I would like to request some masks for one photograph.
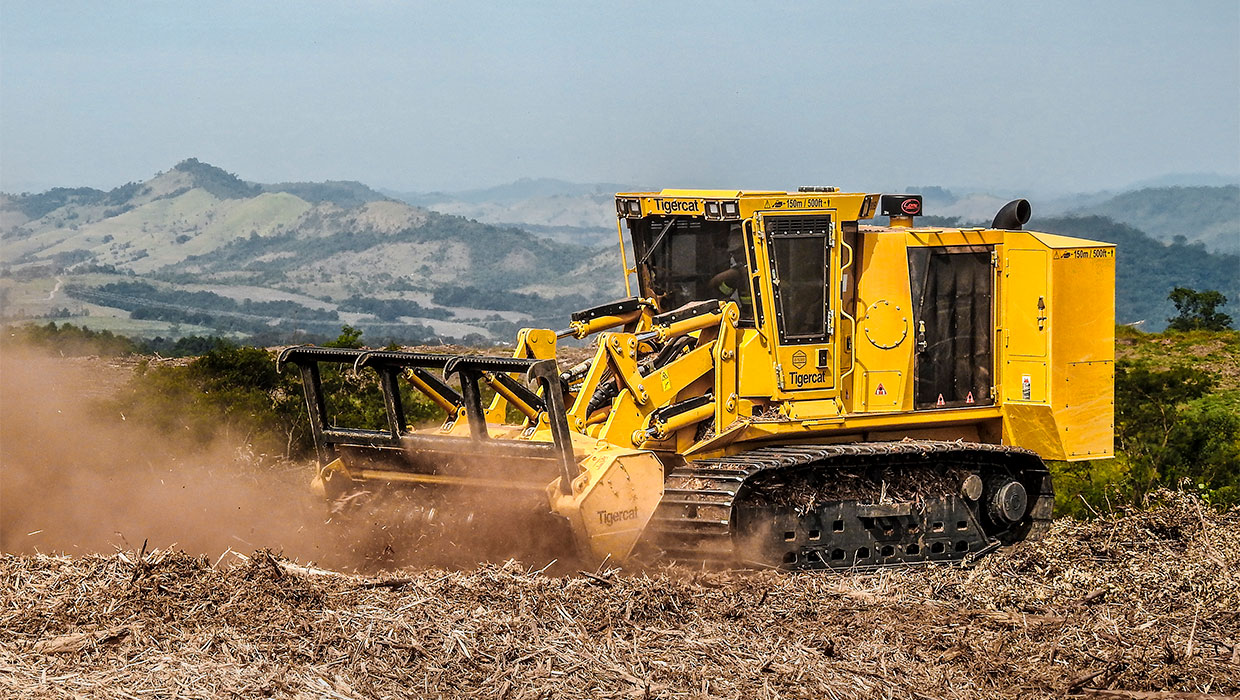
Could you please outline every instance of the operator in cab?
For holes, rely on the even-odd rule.
[[[744,241],[740,224],[732,224],[729,229],[727,241],[727,268],[712,277],[708,284],[709,289],[715,292],[718,299],[738,301],[742,318],[752,318],[752,299],[749,281],[749,276],[744,249]]]

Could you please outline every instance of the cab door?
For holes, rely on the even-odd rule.
[[[765,215],[759,218],[760,233],[765,243],[770,266],[769,281],[774,319],[777,386],[783,393],[793,393],[804,398],[821,398],[834,394],[838,372],[838,359],[832,345],[838,301],[832,282],[835,237],[833,217],[828,213],[816,214],[800,213],[795,215]]]

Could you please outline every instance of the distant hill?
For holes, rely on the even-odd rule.
[[[571,310],[618,295],[622,286],[619,265],[589,246],[558,243],[517,228],[491,225],[399,202],[356,182],[258,184],[190,158],[148,180],[108,190],[58,188],[41,194],[0,196],[0,283],[0,316],[113,316],[120,329],[148,333],[221,328],[244,334],[299,328],[332,336],[346,322],[407,339],[482,337],[486,340],[509,340],[518,323],[562,324]],[[506,295],[524,302],[516,307]]]
[[[992,194],[971,192],[960,194],[939,186],[914,186],[905,188],[901,192],[923,195],[923,209],[926,215],[956,219],[961,225],[988,225],[996,214],[1010,199]]]
[[[1172,173],[1138,181],[1131,184],[1127,189],[1133,190],[1137,189],[1171,187],[1216,187],[1240,184],[1240,174],[1227,175],[1215,173]]]
[[[1103,201],[1069,211],[1070,215],[1100,215],[1137,228],[1164,242],[1170,243],[1181,235],[1187,243],[1201,242],[1209,251],[1240,255],[1240,185],[1225,186],[1167,187],[1149,188],[1123,193]]]
[[[455,192],[405,193],[389,191],[389,195],[413,205],[498,225],[517,226],[542,236],[565,242],[595,246],[607,244],[615,239],[615,221],[614,196],[615,192],[653,189],[610,183],[573,183],[549,178],[531,179],[525,178],[501,186]]]
[[[1097,215],[1132,226],[1165,243],[1171,244],[1180,235],[1186,243],[1199,242],[1212,252],[1240,255],[1240,185],[1216,186],[1160,186],[1119,193],[1107,192],[1068,195],[1046,200],[1031,199],[1034,217],[1061,216],[1083,217]],[[936,186],[908,187],[903,191],[923,194],[926,215],[954,219],[962,225],[987,225],[1008,198],[980,192],[960,193]]]
[[[358,206],[371,202],[392,200],[388,197],[359,182],[353,181],[327,181],[322,183],[296,182],[261,185],[263,192],[280,193],[289,193],[313,204],[331,203],[345,208]]]
[[[603,195],[609,197],[620,191],[632,191],[633,186],[610,183],[576,183],[550,178],[522,178],[513,182],[491,187],[450,192],[437,191],[425,193],[389,191],[390,196],[420,206],[428,206],[436,202],[461,202],[494,204],[503,203],[513,203],[536,198],[563,197],[575,197],[585,195]]]

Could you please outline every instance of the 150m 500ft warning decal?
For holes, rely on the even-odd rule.
[[[1076,259],[1115,258],[1115,248],[1081,248],[1079,249],[1071,249],[1057,250],[1053,251],[1053,259],[1057,260]]]

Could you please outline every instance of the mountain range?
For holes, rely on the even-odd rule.
[[[41,194],[0,196],[1,292],[5,316],[84,315],[112,318],[108,329],[141,334],[203,332],[224,328],[238,332],[305,330],[322,335],[345,323],[361,323],[383,335],[406,339],[510,337],[517,324],[564,322],[567,309],[621,293],[622,279],[612,251],[538,237],[515,227],[490,225],[404,203],[355,182],[261,184],[248,182],[216,167],[191,158],[143,182],[130,183],[107,192],[86,188],[57,188]],[[299,313],[294,320],[233,308],[247,300],[317,310],[317,314]],[[388,302],[380,314],[365,308],[373,301]],[[199,294],[193,299],[180,298],[179,293]]]
[[[615,241],[614,192],[645,191],[659,188],[619,184],[580,184],[551,179],[522,179],[504,186],[455,192],[420,193],[385,191],[388,196],[420,207],[458,215],[493,224],[518,226],[537,234],[562,240],[601,245]],[[1215,178],[1181,176],[1168,182],[1219,182],[1211,185],[1144,185],[1130,191],[1085,193],[1034,201],[1034,214],[1045,217],[1098,215],[1132,226],[1169,245],[1182,235],[1187,243],[1201,242],[1209,251],[1240,255],[1240,186]],[[925,213],[957,221],[963,225],[986,225],[1011,197],[984,191],[955,191],[936,186],[911,186],[900,191],[924,195]]]
[[[35,194],[0,194],[0,317],[71,319],[93,327],[141,336],[224,333],[281,341],[333,337],[346,322],[366,330],[368,340],[495,342],[509,339],[520,325],[563,326],[572,310],[621,296],[623,284],[616,248],[613,192],[654,188],[527,179],[498,187],[450,193],[384,193],[354,181],[254,183],[192,157],[149,179],[106,190],[61,187]],[[1120,242],[1119,320],[1160,328],[1172,311],[1165,295],[1175,285],[1218,289],[1236,300],[1240,245],[1240,187],[1228,186],[1149,187],[1129,192],[1083,195],[1034,205],[1039,229]],[[1005,199],[984,193],[959,193],[932,186],[919,188],[936,225],[987,223]]]
[[[616,239],[614,194],[626,191],[647,191],[658,188],[609,183],[582,184],[547,178],[533,179],[525,178],[509,184],[489,188],[452,192],[437,192],[423,193],[387,191],[388,195],[412,205],[497,225],[518,226],[538,235],[558,240],[589,245],[605,245]]]

